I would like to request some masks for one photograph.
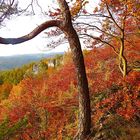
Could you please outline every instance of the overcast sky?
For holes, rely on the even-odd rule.
[[[11,19],[10,20],[6,20],[6,26],[1,28],[0,31],[0,36],[3,37],[18,37],[24,35],[28,33],[38,25],[46,21],[46,15],[45,17],[42,13],[41,15],[41,9],[38,7],[34,6],[34,9],[36,12],[34,16],[28,16],[24,15],[20,16],[15,16]],[[51,50],[46,49],[46,45],[49,41],[49,40],[45,38],[45,34],[43,33],[42,33],[30,41],[21,44],[15,45],[4,45],[0,44],[0,56],[4,56],[15,55],[23,54],[42,53],[47,53],[59,51],[59,52],[66,51],[68,48],[68,44],[64,44],[50,51]],[[39,3],[42,8],[43,9],[44,9],[48,6],[52,7],[55,6],[54,3],[55,0],[38,0]],[[30,2],[30,0],[19,0],[19,6],[23,8],[26,8]],[[95,5],[97,4],[97,0],[89,0],[93,2],[89,4],[88,3],[88,8],[92,10],[94,6]],[[35,2],[37,1],[35,0],[34,0]]]

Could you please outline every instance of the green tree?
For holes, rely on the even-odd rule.
[[[3,140],[8,139],[15,134],[16,134],[17,130],[18,132],[20,128],[21,129],[27,126],[28,121],[27,117],[25,117],[19,120],[13,125],[9,127],[10,122],[11,121],[7,118],[0,123],[0,140]]]

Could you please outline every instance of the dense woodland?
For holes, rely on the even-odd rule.
[[[41,137],[45,139],[71,139],[75,136],[78,125],[78,97],[76,85],[76,77],[74,71],[74,67],[69,52],[64,58],[64,64],[56,68],[51,67],[42,73],[38,73],[37,75],[31,75],[24,79],[20,81],[17,85],[9,84],[11,82],[10,79],[1,85],[1,104],[1,109],[0,139],[6,139],[10,138],[13,139],[40,139]],[[90,94],[92,110],[92,123],[95,124],[97,133],[99,137],[106,139],[139,139],[140,135],[139,134],[140,127],[139,126],[140,116],[139,112],[140,102],[139,95],[140,89],[140,76],[139,72],[131,71],[127,77],[123,78],[121,73],[118,68],[117,59],[111,48],[104,47],[102,48],[95,48],[91,51],[85,51],[85,58],[86,68],[90,89]],[[138,46],[138,52],[140,51]],[[24,70],[24,66],[21,70]],[[130,57],[130,62],[132,59]],[[11,74],[13,71],[11,69]],[[16,77],[13,78],[16,80]],[[92,138],[92,134],[90,137]]]
[[[140,57],[140,3],[136,0],[117,0],[113,1],[107,0],[101,0],[99,6],[94,9],[93,13],[89,13],[84,7],[87,2],[81,3],[81,1],[77,0],[70,10],[73,17],[76,18],[73,24],[80,38],[84,38],[86,46],[90,47],[90,50],[84,50],[83,53],[90,96],[91,116],[91,132],[85,138],[79,140],[140,140]],[[69,140],[76,139],[79,126],[79,94],[75,63],[72,58],[73,52],[69,51],[63,55],[48,59],[44,59],[39,62],[26,65],[20,68],[7,71],[0,71],[0,140]],[[85,22],[76,22],[76,20],[80,15],[86,17],[95,18],[99,19],[98,24],[94,25],[91,21],[89,23]],[[49,14],[54,17],[60,18],[60,9],[56,9],[55,13],[50,11]],[[62,32],[53,30],[49,33],[44,33],[50,36],[57,36]],[[98,37],[88,33],[92,30],[101,33]],[[0,43],[3,39],[0,38]],[[62,39],[58,41],[61,43]]]

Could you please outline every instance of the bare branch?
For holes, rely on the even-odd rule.
[[[61,23],[64,21],[54,20],[50,20],[52,21],[47,21],[35,28],[33,31],[26,35],[18,38],[4,38],[0,37],[0,43],[3,44],[17,44],[30,40],[46,29],[50,27],[55,27],[53,26],[58,27],[62,29]]]
[[[110,46],[117,55],[118,55],[118,53],[113,45],[106,41],[101,39],[102,38],[97,37],[87,34],[79,34],[82,35],[87,36],[91,38],[99,41]]]
[[[40,9],[43,14],[43,10],[38,1],[39,0],[36,0],[36,3]]]
[[[43,14],[43,10],[38,1],[39,0],[31,0],[30,4],[23,10],[22,9],[22,13],[26,11],[31,7],[32,11],[32,12],[35,16],[34,4],[35,2],[40,9]]]
[[[29,8],[30,6],[34,15],[35,13],[33,5],[34,0],[31,0],[31,2],[23,11],[22,9],[22,13],[28,10]]]
[[[79,23],[74,23],[78,25],[79,24],[81,24],[86,25],[90,27],[95,28],[99,31],[101,31],[101,33],[103,33],[112,37],[117,38],[118,38],[118,37],[112,34],[105,31],[94,25],[82,22],[77,22]]]
[[[4,10],[2,11],[2,15],[0,17],[0,23],[9,15],[10,11],[11,10],[15,0],[10,1],[12,0],[8,1],[11,3],[7,4],[6,4],[4,0],[2,1],[0,6],[3,7],[4,6],[6,10]]]
[[[107,18],[112,18],[110,16],[101,14],[95,14],[87,13],[89,14],[81,15],[79,16],[82,17],[90,17],[94,16],[94,17]]]
[[[122,31],[122,29],[115,20],[111,12],[110,11],[109,7],[107,3],[105,3],[106,5],[107,10],[112,20],[118,28]]]

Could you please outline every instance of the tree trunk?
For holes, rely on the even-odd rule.
[[[119,66],[120,70],[122,73],[124,78],[127,74],[127,60],[124,55],[124,34],[122,31],[122,37],[120,39],[121,47],[120,45],[119,58],[120,63]]]
[[[90,101],[89,92],[88,83],[86,75],[84,60],[83,55],[81,48],[81,46],[78,35],[73,27],[71,20],[71,16],[70,13],[69,8],[65,0],[57,0],[62,13],[62,20],[53,20],[47,21],[36,28],[30,33],[24,36],[17,38],[4,38],[0,37],[0,43],[3,44],[16,44],[24,42],[30,40],[36,36],[44,30],[50,27],[56,26],[57,27],[61,29],[65,34],[69,42],[72,54],[73,61],[76,69],[77,81],[78,85],[79,97],[79,121],[78,140],[84,140],[90,132],[91,124],[91,116]]]
[[[73,27],[72,26],[68,29],[71,29],[68,31],[68,35],[67,35],[70,46],[72,52],[72,56],[73,60],[76,70],[77,78],[78,82],[79,100],[79,133],[78,140],[84,140],[86,136],[90,133],[91,123],[91,116],[90,101],[89,92],[88,83],[86,75],[85,68],[84,60],[83,56],[79,39],[77,34]]]

